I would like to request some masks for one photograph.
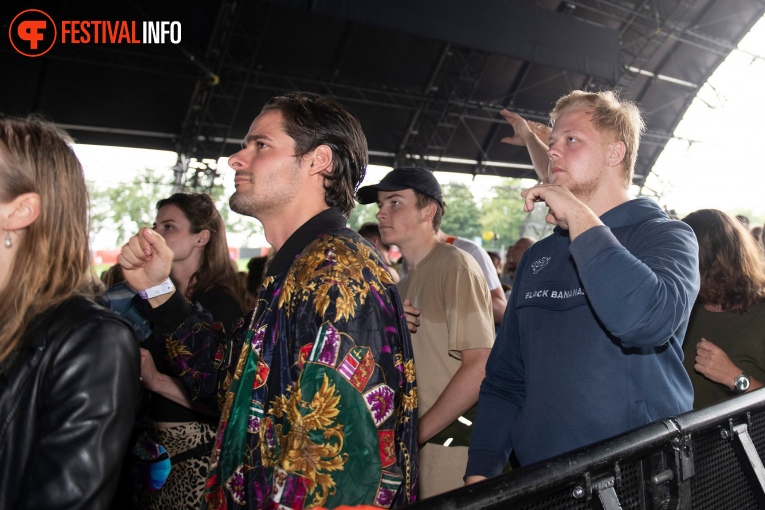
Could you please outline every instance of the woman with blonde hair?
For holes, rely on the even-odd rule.
[[[0,119],[0,338],[0,508],[66,508],[101,509],[110,507],[139,398],[139,347],[129,327],[111,312],[95,304],[88,294],[90,258],[88,236],[88,196],[82,168],[71,147],[69,136],[48,123],[32,118],[25,120]]]
[[[682,220],[692,227],[698,239],[701,282],[700,291],[692,312],[684,343],[685,365],[694,387],[694,409],[704,407],[736,395],[762,387],[765,380],[765,262],[755,240],[739,220],[719,210],[701,209],[688,215]]]

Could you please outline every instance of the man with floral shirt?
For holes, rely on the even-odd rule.
[[[252,124],[241,149],[228,162],[235,171],[236,191],[229,201],[233,210],[259,219],[267,239],[277,252],[259,292],[256,309],[236,324],[227,338],[201,307],[187,303],[166,281],[173,255],[160,236],[145,228],[124,247],[120,259],[128,282],[148,298],[156,330],[165,333],[169,358],[192,399],[220,405],[222,414],[207,481],[206,498],[209,508],[303,508],[349,504],[370,504],[384,508],[406,504],[416,499],[417,461],[416,429],[417,401],[411,345],[399,295],[378,253],[355,232],[345,227],[356,189],[364,176],[367,160],[366,140],[356,119],[336,101],[303,92],[272,98]]]

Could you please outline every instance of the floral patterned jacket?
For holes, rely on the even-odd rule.
[[[157,332],[166,332],[167,355],[193,400],[219,405],[222,413],[206,486],[208,508],[283,508],[296,509],[366,504],[386,508],[403,505],[416,500],[417,468],[417,395],[411,342],[398,292],[377,252],[355,232],[345,228],[345,219],[337,209],[330,209],[312,218],[292,235],[272,261],[258,297],[257,308],[237,323],[228,337],[200,306],[187,304],[178,293],[152,313]]]

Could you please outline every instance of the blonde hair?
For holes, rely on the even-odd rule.
[[[75,294],[86,293],[84,286],[90,263],[88,232],[88,194],[81,165],[69,144],[71,140],[67,134],[53,125],[35,117],[24,119],[0,119],[0,202],[6,203],[25,193],[37,193],[40,198],[40,214],[17,241],[16,255],[10,268],[6,286],[0,293],[0,362],[8,357],[18,346],[32,318],[41,312],[61,302]]]
[[[639,107],[633,102],[620,100],[617,92],[612,91],[588,92],[576,90],[559,99],[550,114],[552,124],[566,110],[574,108],[584,108],[591,112],[593,124],[600,133],[607,133],[613,135],[618,141],[622,141],[625,145],[625,153],[623,165],[625,189],[631,185],[640,142],[640,138],[645,129],[645,125]]]

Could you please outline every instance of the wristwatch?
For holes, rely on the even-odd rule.
[[[749,375],[743,372],[735,378],[732,390],[731,390],[734,395],[739,395],[745,392],[749,389],[750,385],[750,379]]]

